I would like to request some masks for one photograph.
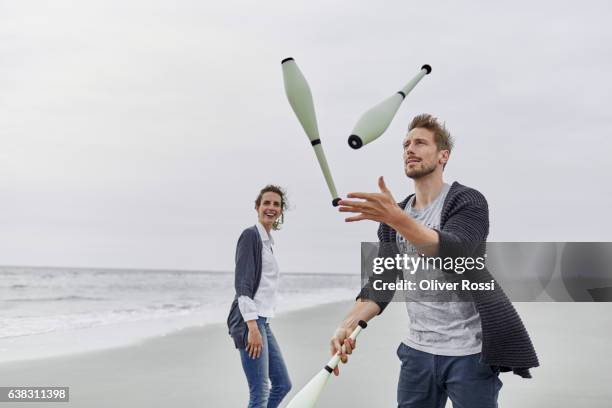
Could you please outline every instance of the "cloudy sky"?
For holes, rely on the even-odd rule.
[[[346,223],[334,209],[311,148],[285,98],[279,61],[292,55],[307,78],[313,91],[322,139],[339,192],[376,190],[376,178],[383,174],[398,201],[412,191],[412,182],[403,175],[400,144],[412,115],[429,111],[444,120],[457,142],[444,178],[478,188],[488,199],[491,212],[491,241],[569,241],[612,240],[611,138],[612,53],[609,2],[512,1],[503,5],[490,2],[248,1],[52,1],[0,2],[0,265],[33,265],[231,270],[236,240],[242,229],[256,222],[253,200],[261,186],[273,182],[288,188],[291,205],[284,229],[276,234],[278,259],[283,271],[352,272],[359,268],[359,242],[375,240],[374,223]],[[384,136],[357,152],[348,147],[346,140],[359,114],[402,87],[427,62],[434,70],[412,91]]]

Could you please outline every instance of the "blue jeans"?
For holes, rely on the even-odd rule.
[[[446,356],[436,355],[416,350],[402,343],[396,352],[401,361],[401,369],[397,392],[398,408],[444,408],[449,396],[455,408],[497,408],[497,400],[499,391],[503,384],[498,378],[499,372],[490,366],[480,363],[480,353],[466,356]]]
[[[248,408],[277,408],[280,404],[283,398],[287,395],[291,388],[291,384],[287,370],[278,344],[270,328],[269,324],[264,317],[258,317],[257,324],[263,340],[263,345],[261,354],[257,359],[252,359],[248,354],[247,349],[240,349],[242,365],[248,381],[250,395]]]

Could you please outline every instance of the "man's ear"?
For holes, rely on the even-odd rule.
[[[447,163],[449,159],[449,154],[450,154],[448,150],[444,150],[440,151],[441,155],[440,159],[442,164],[444,165],[447,164]]]

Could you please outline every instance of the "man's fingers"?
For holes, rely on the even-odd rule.
[[[379,193],[374,193],[356,192],[352,192],[347,194],[347,198],[355,198],[374,201],[378,198]],[[349,200],[341,200],[340,203],[341,205],[344,201],[345,202]]]
[[[347,359],[346,346],[342,346],[339,350],[340,350],[340,358],[343,363],[347,363]],[[344,339],[342,344],[344,345],[346,343],[346,339]]]
[[[344,207],[361,208],[365,209],[368,208],[372,208],[374,203],[373,200],[367,201],[344,200],[343,201],[342,199],[339,203],[340,207],[338,208],[340,209]]]
[[[351,206],[342,206],[338,208],[339,213],[340,212],[362,212],[362,209],[357,207]]]
[[[339,375],[339,368],[336,366],[333,371],[334,375],[337,376]]]
[[[352,354],[352,349],[351,339],[345,339],[344,344],[345,349],[345,353],[348,355]]]
[[[383,193],[384,194],[391,198],[391,200],[395,203],[396,201],[391,192],[387,187],[385,182],[383,176],[380,176],[379,179],[379,187]]]
[[[384,193],[385,194],[391,194],[391,191],[387,188],[387,184],[385,182],[385,178],[382,176],[381,175],[378,179],[378,188],[380,188],[380,191]]]
[[[361,213],[372,212],[376,212],[376,209],[371,206],[367,205],[369,206],[345,206],[339,207],[339,212],[344,212]]]
[[[331,354],[334,355],[341,351],[341,345],[340,341],[336,338],[333,338],[332,341]]]
[[[352,222],[364,220],[371,220],[373,219],[364,214],[361,214],[359,215],[345,218],[345,222]]]

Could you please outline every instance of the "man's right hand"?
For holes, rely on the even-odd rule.
[[[348,357],[356,347],[356,343],[350,336],[354,329],[346,327],[339,327],[335,332],[333,336],[330,341],[330,347],[331,355],[333,356],[340,353],[340,360],[344,363],[348,362]],[[339,374],[339,369],[337,365],[333,371],[336,376],[340,375]],[[344,344],[344,353],[342,347]]]
[[[344,363],[348,362],[348,357],[356,347],[356,342],[349,338],[360,320],[368,321],[381,312],[381,308],[374,302],[367,300],[358,299],[355,303],[345,320],[341,324],[334,334],[330,341],[330,349],[332,356],[340,353],[340,360]],[[337,365],[334,369],[334,374],[339,376],[339,369]],[[342,346],[344,346],[344,352],[342,352]]]

